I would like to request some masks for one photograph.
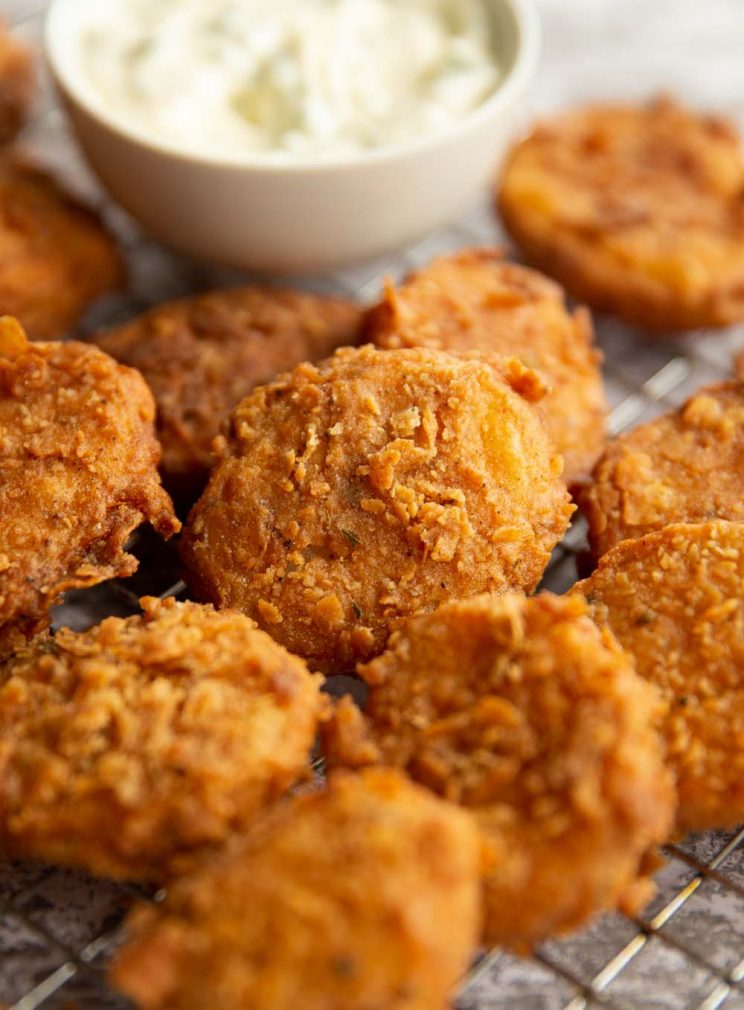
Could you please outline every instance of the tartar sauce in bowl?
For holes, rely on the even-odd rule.
[[[437,134],[489,99],[501,78],[485,0],[119,0],[115,3],[105,0],[93,7],[80,38],[82,68],[107,113],[131,129],[183,151],[217,157],[276,157],[290,162],[342,157]]]

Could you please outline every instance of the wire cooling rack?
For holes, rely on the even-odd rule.
[[[483,954],[459,990],[456,1010],[588,1010],[600,1007],[629,1010],[744,1010],[744,829],[692,837],[666,850],[667,862],[657,876],[658,894],[642,917],[605,916],[579,935],[541,946],[528,961],[497,952]],[[613,0],[538,0],[545,21],[547,49],[536,98],[542,107],[609,92],[598,80],[610,79],[616,89],[640,95],[662,83],[739,115],[727,96],[744,93],[744,65],[738,40],[744,37],[744,11],[739,0],[708,0],[704,6],[690,0]],[[40,865],[0,865],[0,1010],[122,1010],[129,1005],[106,986],[106,961],[121,934],[121,918],[134,900],[151,897],[138,889]],[[613,433],[622,431],[678,404],[697,387],[729,375],[732,350],[744,344],[744,331],[693,335],[684,340],[649,344],[642,335],[617,324],[602,322],[599,328]],[[145,240],[113,206],[103,209],[130,256],[131,286],[125,297],[111,299],[86,321],[85,330],[130,316],[154,302],[237,280],[236,275],[183,261]],[[142,562],[134,578],[70,595],[57,614],[57,623],[81,628],[106,615],[135,613],[139,594],[172,595],[183,591],[174,549],[145,532],[139,534],[133,549]],[[469,245],[491,244],[503,240],[486,205],[473,207],[457,224],[394,258],[318,281],[311,287],[346,292],[366,301],[375,297],[384,273],[399,276],[442,252]],[[101,199],[69,143],[61,114],[47,88],[24,143],[84,195]],[[579,520],[554,554],[544,584],[560,592],[576,580],[576,559],[584,547],[584,528]],[[38,40],[46,0],[0,0],[0,13],[31,40]],[[709,76],[693,77],[707,39],[716,42],[717,91]],[[636,52],[637,71],[628,65],[629,51]],[[592,47],[579,45],[580,38],[592,38]]]

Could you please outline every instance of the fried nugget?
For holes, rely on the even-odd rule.
[[[560,476],[561,465],[531,404],[524,398],[540,394],[540,380],[517,361],[468,360],[428,349],[379,350],[367,347],[343,350],[318,366],[305,364],[248,397],[233,414],[222,455],[203,496],[191,513],[182,548],[192,586],[199,597],[246,612],[289,649],[323,672],[346,672],[382,650],[393,621],[421,609],[431,609],[446,599],[514,588],[534,589],[573,511]]]
[[[10,33],[6,24],[0,20],[0,144],[6,143],[15,136],[23,124],[28,114],[35,89],[35,78],[32,56],[30,50]]]
[[[622,905],[634,909],[652,890],[645,876],[649,849],[666,839],[673,820],[674,791],[670,774],[664,767],[659,736],[654,724],[660,705],[655,692],[635,673],[631,662],[608,632],[601,633],[590,619],[584,600],[559,598],[546,593],[532,598],[511,594],[451,602],[433,613],[414,616],[391,636],[387,652],[359,670],[371,689],[364,718],[347,698],[341,703],[325,739],[330,764],[363,765],[377,760],[400,767],[433,791],[472,810],[492,848],[494,865],[486,877],[486,941],[524,952],[541,939],[576,928],[596,913]]]
[[[130,919],[130,938],[114,963],[113,980],[145,1010],[200,1010],[213,1005],[225,1010],[445,1010],[449,992],[467,966],[477,940],[480,910],[479,878],[480,840],[472,817],[418,789],[397,772],[373,770],[360,775],[334,775],[326,789],[293,799],[252,828],[243,842],[174,885],[162,906],[138,909]]]
[[[568,313],[561,288],[539,273],[505,261],[498,250],[469,250],[439,259],[411,276],[399,289],[388,282],[382,301],[370,311],[366,323],[367,336],[383,348],[426,346],[451,351],[480,351],[518,357],[528,366],[542,373],[552,388],[539,406],[549,434],[564,459],[564,476],[570,486],[587,477],[604,444],[604,420],[607,410],[600,369],[601,356],[594,345],[591,317],[584,307]]]
[[[96,343],[118,360],[140,370],[153,391],[158,409],[158,434],[163,450],[161,468],[167,486],[177,497],[195,499],[202,490],[214,460],[211,446],[220,426],[240,400],[254,388],[303,361],[317,361],[330,355],[339,346],[358,342],[362,310],[348,300],[268,288],[250,287],[226,291],[217,291],[158,306],[122,327],[94,336]]]
[[[122,286],[124,275],[123,264],[114,240],[94,213],[69,197],[51,177],[6,155],[0,158],[0,314],[16,315],[33,339],[53,339],[66,334],[94,299],[108,291]]]
[[[0,848],[5,858],[39,858],[118,878],[163,880],[221,842],[307,771],[309,754],[324,703],[320,691],[321,680],[242,615],[195,604],[143,599],[144,615],[127,619],[109,618],[82,635],[66,630],[40,640],[10,659],[0,674]]]
[[[518,244],[535,264],[559,280],[574,297],[599,310],[612,312],[630,322],[659,331],[723,325],[744,318],[744,168],[739,138],[730,125],[718,118],[699,115],[666,98],[642,106],[594,105],[559,116],[540,125],[510,153],[502,176],[498,204],[504,222]]]
[[[79,343],[28,343],[16,320],[0,318],[0,654],[48,624],[50,608],[64,591],[135,572],[138,563],[123,550],[130,533],[146,520],[167,537],[179,529],[170,500],[161,487],[157,471],[159,450],[154,431],[154,403],[144,380],[136,371],[120,366],[98,349]]]
[[[572,590],[588,599],[593,617],[599,624],[610,628],[627,651],[634,656],[639,674],[660,688],[669,707],[663,725],[668,763],[675,773],[679,795],[678,826],[682,831],[734,826],[744,820],[744,525],[720,520],[701,524],[676,524],[636,540],[621,543],[604,556],[593,575]]]
[[[714,518],[744,521],[744,382],[727,382],[701,389],[677,410],[655,419],[614,440],[608,447],[595,469],[592,483],[581,495],[581,505],[588,519],[590,544],[595,557],[600,557],[622,540],[635,538],[677,522],[700,522]]]

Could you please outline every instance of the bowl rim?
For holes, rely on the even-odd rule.
[[[386,145],[367,151],[353,152],[346,155],[289,160],[270,153],[259,156],[204,153],[186,150],[131,126],[115,115],[109,114],[103,102],[96,101],[96,89],[83,87],[83,73],[68,72],[75,66],[73,40],[81,22],[67,16],[72,9],[82,10],[78,0],[51,0],[45,19],[44,40],[47,58],[55,84],[73,106],[77,106],[100,126],[127,142],[173,160],[221,170],[258,173],[301,174],[360,170],[375,165],[385,165],[433,152],[465,136],[490,122],[493,118],[520,98],[535,73],[541,46],[540,20],[533,0],[482,0],[489,5],[499,5],[511,14],[517,33],[511,66],[488,98],[452,125],[415,139]]]

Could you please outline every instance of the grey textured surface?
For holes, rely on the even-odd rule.
[[[635,1010],[744,1010],[744,832],[694,837],[668,852],[669,860],[658,875],[659,893],[640,923],[609,915],[578,936],[545,945],[529,962],[494,953],[483,959],[459,995],[458,1010],[579,1010],[607,1005]],[[587,98],[646,95],[657,90],[674,91],[694,104],[724,111],[744,123],[744,4],[741,0],[538,0],[545,33],[544,56],[534,94],[535,113]],[[0,867],[0,1007],[97,1010],[124,1006],[105,986],[105,961],[122,913],[135,897],[134,890],[47,867]],[[616,431],[639,422],[680,401],[698,386],[728,373],[732,349],[744,345],[744,329],[715,334],[698,333],[673,342],[650,344],[644,335],[601,320],[600,339],[607,357],[606,377]],[[85,327],[125,317],[158,300],[234,280],[237,276],[182,260],[149,243],[119,211],[107,206],[106,213],[128,250],[132,279],[128,294],[100,306]],[[317,280],[313,286],[373,296],[384,272],[399,274],[444,249],[503,241],[483,197],[456,225],[392,259]],[[61,114],[47,93],[23,142],[45,163],[60,171],[76,189],[99,202],[101,198],[69,142]],[[58,618],[77,627],[104,613],[128,611],[132,598],[121,586],[74,596]],[[134,591],[164,592],[172,581],[172,556],[152,553],[143,540],[143,569],[134,582]],[[38,40],[44,0],[0,0],[0,11],[29,39]],[[575,579],[574,552],[582,543],[580,526],[556,554],[547,583],[559,591]]]

